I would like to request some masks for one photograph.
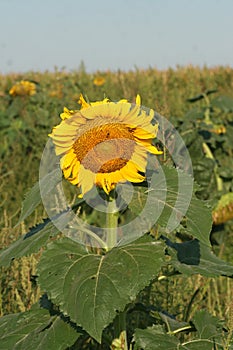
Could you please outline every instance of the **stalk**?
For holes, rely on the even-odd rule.
[[[107,234],[106,241],[107,249],[108,251],[112,249],[117,243],[118,218],[118,213],[116,203],[114,197],[115,196],[109,196],[108,201],[108,211],[106,215],[106,222]],[[126,323],[126,312],[125,311],[121,312],[117,316],[114,321],[114,337],[119,339],[122,345],[124,344],[124,350],[128,350],[127,340]]]
[[[116,205],[115,200],[111,197],[109,195],[108,210],[108,211],[106,215],[106,221],[107,235],[106,240],[107,250],[109,250],[113,248],[116,245],[117,241],[117,234],[118,218],[118,214]]]

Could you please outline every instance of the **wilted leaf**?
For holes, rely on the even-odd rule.
[[[201,100],[207,96],[211,94],[215,93],[219,90],[215,89],[211,89],[213,90],[208,90],[203,93],[200,94],[194,97],[187,99],[188,102],[195,102]]]
[[[210,277],[223,275],[228,276],[233,276],[233,266],[214,255],[210,248],[198,240],[194,240],[183,243],[174,243],[166,238],[166,244],[170,247],[169,252],[172,258],[170,262],[177,270],[183,273],[188,275],[195,274],[200,274],[204,276]]]
[[[19,258],[23,256],[27,256],[33,253],[38,252],[40,248],[44,246],[49,239],[49,238],[54,236],[59,233],[59,231],[48,218],[42,223],[37,225],[29,230],[27,234],[21,237],[10,245],[10,246],[0,251],[0,265],[5,266],[10,265],[11,261],[16,258]]]
[[[88,253],[85,247],[67,238],[54,242],[48,245],[48,249],[43,254],[39,264],[39,283],[42,289],[47,292],[54,303],[76,323],[82,327],[93,337],[100,342],[103,329],[113,320],[117,313],[124,310],[126,304],[134,300],[139,291],[151,282],[150,281],[156,277],[163,263],[164,257],[164,247],[162,243],[153,241],[150,237],[143,237],[135,242],[126,246],[114,248],[103,256]]]

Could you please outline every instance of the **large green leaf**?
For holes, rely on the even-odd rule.
[[[54,226],[52,222],[47,218],[44,222],[30,229],[28,233],[20,238],[14,242],[7,248],[0,251],[0,265],[5,266],[9,266],[12,260],[16,258],[19,258],[23,256],[27,256],[33,253],[36,253],[39,249],[45,245],[49,238],[54,236],[59,233],[59,231],[56,226]]]
[[[64,313],[68,314],[72,321],[83,327],[90,335],[100,342],[103,329],[114,319],[118,312],[123,311],[126,305],[134,299],[140,290],[156,277],[164,261],[164,247],[162,243],[153,241],[150,237],[143,237],[135,242],[126,246],[114,248],[105,255],[89,254],[84,246],[78,244],[68,238],[64,238],[60,240],[49,244],[47,250],[43,253],[38,267],[39,277],[39,283],[42,289],[46,291],[54,303],[57,304]]]
[[[174,336],[163,333],[162,332],[156,325],[155,327],[151,327],[146,329],[136,329],[134,337],[135,343],[135,350],[173,350],[184,349],[178,345],[180,345],[180,344],[178,339]]]
[[[64,321],[60,316],[51,316],[47,310],[43,309],[37,309],[36,309],[21,313],[7,315],[0,318],[0,348],[6,350],[42,350],[46,349],[55,350],[59,350],[66,349],[67,347],[72,345],[81,334],[74,329],[69,323]]]
[[[135,215],[139,215],[143,209],[145,212],[145,217],[148,221],[148,228],[152,224],[156,224],[165,229],[172,232],[181,223],[186,233],[191,235],[207,245],[210,245],[209,236],[212,226],[212,217],[211,210],[204,203],[204,202],[196,198],[192,189],[193,185],[193,181],[191,177],[180,170],[174,168],[162,167],[153,176],[153,186],[148,190],[139,186],[134,187],[133,197],[129,207]],[[138,222],[138,229],[142,228],[141,226],[145,224],[145,219]],[[128,191],[133,191],[130,187]]]
[[[183,344],[185,347],[185,349],[192,350],[206,350],[219,349],[223,349],[222,326],[220,320],[215,317],[211,315],[205,310],[200,310],[202,311],[197,311],[192,320],[193,323],[196,329],[197,333],[194,339]]]
[[[225,112],[232,112],[233,110],[233,98],[229,96],[219,96],[217,97],[211,101],[211,105],[214,107],[216,107],[224,111]]]
[[[222,332],[220,321],[215,317],[212,316],[205,310],[196,312],[192,321],[197,331],[193,334],[193,338],[181,343],[176,336],[165,332],[161,326],[156,326],[150,327],[146,329],[136,329],[134,337],[135,343],[135,350],[179,350],[210,350],[215,349],[216,344],[219,344],[216,348],[223,349]]]
[[[169,247],[169,253],[172,257],[170,263],[179,271],[183,273],[188,275],[195,274],[199,274],[210,277],[223,275],[228,276],[233,276],[233,266],[230,264],[216,257],[209,247],[202,243],[197,240],[194,240],[183,243],[174,243],[166,238],[166,242]]]
[[[46,176],[41,179],[40,182],[37,182],[26,195],[22,205],[21,214],[19,219],[17,225],[28,217],[35,209],[40,203],[41,201],[41,195],[40,191],[42,190],[42,196],[48,195],[61,180],[62,179],[61,170],[59,169],[55,169]]]
[[[220,321],[217,317],[213,316],[210,314],[205,310],[201,310],[197,312],[196,312],[192,320],[193,324],[194,324],[197,331],[198,335],[201,339],[211,339],[221,336],[222,328]]]

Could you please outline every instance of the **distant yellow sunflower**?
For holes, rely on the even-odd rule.
[[[36,85],[33,83],[28,81],[22,80],[19,82],[18,82],[10,89],[9,94],[13,96],[24,96],[28,95],[31,96],[35,94],[36,92]]]
[[[50,136],[54,141],[56,154],[61,156],[60,163],[64,176],[67,179],[73,184],[81,188],[82,195],[89,191],[95,185],[102,187],[107,194],[114,188],[117,183],[129,181],[137,183],[142,181],[146,178],[143,174],[146,168],[148,152],[155,154],[162,154],[151,142],[157,136],[158,124],[152,124],[152,119],[155,111],[151,110],[147,112],[141,108],[140,96],[136,97],[136,104],[132,104],[125,100],[121,100],[118,102],[111,102],[107,99],[91,103],[87,103],[81,94],[79,102],[81,109],[75,111],[65,108],[61,116],[62,121],[58,126],[54,127]]]
[[[105,78],[100,76],[99,76],[95,78],[93,82],[95,84],[93,85],[100,86],[101,86],[105,84]]]

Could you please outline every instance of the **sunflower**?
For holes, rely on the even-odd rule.
[[[121,100],[117,102],[112,102],[107,99],[100,101],[87,103],[81,94],[79,102],[82,105],[80,110],[70,110],[64,107],[64,111],[61,115],[62,122],[53,129],[50,135],[55,146],[56,155],[61,156],[60,165],[65,178],[69,180],[72,184],[81,188],[81,195],[85,194],[95,185],[103,189],[108,194],[113,190],[117,183],[129,181],[136,183],[142,182],[145,178],[144,174],[146,169],[148,152],[154,154],[161,154],[153,144],[152,146],[152,141],[156,136],[158,128],[158,124],[153,124],[152,121],[154,114],[154,110],[145,111],[141,106],[140,96],[138,95],[136,99],[136,104],[132,104],[125,100]]]
[[[94,85],[97,86],[101,86],[105,84],[105,78],[100,76],[99,76],[95,78],[93,82]]]
[[[31,96],[35,94],[36,92],[36,85],[33,83],[29,81],[21,80],[22,81],[18,82],[13,86],[11,88],[9,92],[10,95],[15,96],[24,96],[28,95]]]

